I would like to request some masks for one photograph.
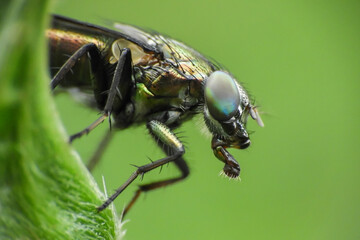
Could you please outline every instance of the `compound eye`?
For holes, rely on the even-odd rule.
[[[205,103],[212,117],[218,121],[226,121],[233,117],[236,113],[239,107],[240,103],[240,96],[238,88],[235,82],[232,77],[228,74],[224,72],[220,71],[215,71],[210,75],[206,81],[205,86]]]

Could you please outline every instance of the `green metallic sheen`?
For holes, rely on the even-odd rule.
[[[116,31],[107,29],[65,18],[55,17],[52,23],[52,27],[46,32],[50,42],[50,59],[53,75],[74,51],[86,43],[95,43],[101,52],[102,58],[107,64],[109,68],[108,72],[113,71],[118,53],[112,51],[112,44],[119,44],[119,48],[125,47],[136,53],[133,57],[134,80],[137,87],[131,94],[131,101],[134,105],[134,114],[130,116],[125,116],[128,122],[135,123],[140,123],[159,112],[174,110],[183,112],[181,120],[186,120],[188,114],[186,110],[194,107],[204,102],[203,89],[203,83],[212,72],[219,68],[199,53],[182,43],[155,33],[151,34],[128,25],[116,24]],[[81,92],[89,95],[87,104],[96,107],[96,103],[92,102],[92,91],[95,87],[87,56],[83,57],[73,69],[74,74],[68,74],[67,78],[61,83],[61,87],[67,89],[75,87]],[[111,81],[111,73],[106,80]]]

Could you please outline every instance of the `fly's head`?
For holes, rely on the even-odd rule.
[[[250,144],[249,136],[246,130],[246,124],[249,114],[261,126],[263,126],[260,116],[255,107],[251,105],[249,97],[245,90],[236,82],[230,74],[222,71],[215,71],[209,75],[204,84],[204,97],[205,101],[204,108],[204,116],[205,122],[209,130],[212,134],[212,148],[216,157],[224,163],[223,173],[230,178],[238,178],[240,174],[240,166],[230,153],[225,148],[229,148],[246,149]]]

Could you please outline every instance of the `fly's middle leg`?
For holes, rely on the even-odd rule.
[[[108,130],[103,138],[99,144],[97,148],[90,159],[87,164],[87,167],[90,172],[93,170],[100,160],[103,155],[105,151],[112,139],[114,134],[114,131],[112,131]]]
[[[147,125],[150,132],[153,137],[158,140],[165,146],[169,149],[168,151],[169,153],[167,157],[158,160],[142,166],[137,168],[137,169],[122,186],[119,187],[114,194],[107,199],[102,205],[98,207],[98,211],[101,211],[108,207],[116,198],[120,194],[139,176],[143,176],[147,172],[164,165],[170,162],[175,162],[182,172],[183,173],[181,177],[174,179],[167,180],[146,185],[142,186],[144,191],[151,190],[163,186],[167,185],[180,180],[184,178],[188,175],[188,168],[182,157],[185,152],[184,147],[172,131],[164,124],[155,120],[151,120]],[[128,206],[125,211],[127,212],[136,200],[141,191],[141,186],[138,192]]]

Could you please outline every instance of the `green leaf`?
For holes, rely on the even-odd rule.
[[[44,31],[48,22],[48,8],[49,2],[44,0],[15,0],[2,3],[0,15],[0,131],[0,239],[117,239],[121,237],[120,222],[116,216],[114,209],[107,209],[99,214],[95,207],[101,204],[105,197],[100,191],[91,175],[68,143],[55,109],[49,86],[49,78],[47,68],[47,52],[45,35]]]

